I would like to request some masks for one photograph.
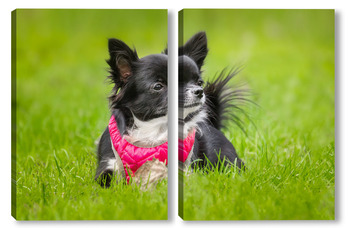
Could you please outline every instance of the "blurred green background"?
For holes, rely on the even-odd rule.
[[[334,10],[184,10],[183,32],[185,41],[198,31],[207,31],[209,51],[204,68],[204,78],[211,78],[225,67],[245,66],[234,82],[239,83],[244,82],[253,92],[252,98],[260,107],[246,107],[256,126],[247,120],[247,137],[235,126],[224,132],[250,169],[242,175],[222,175],[217,173],[202,175],[196,173],[186,178],[183,211],[186,219],[334,219]],[[167,219],[167,183],[162,183],[153,192],[142,192],[132,186],[115,185],[110,189],[101,189],[93,180],[96,164],[95,141],[105,128],[109,117],[107,97],[111,88],[105,79],[108,74],[105,61],[108,57],[107,39],[113,37],[123,40],[131,47],[135,46],[140,57],[149,54],[162,52],[167,43],[167,10],[17,10],[14,23],[16,31],[16,90],[17,101],[13,101],[16,108],[16,174],[13,183],[16,187],[12,214],[19,220],[76,219]]]
[[[95,142],[106,127],[110,115],[107,98],[112,87],[106,80],[108,66],[105,60],[109,58],[107,43],[108,38],[118,38],[127,43],[131,48],[136,47],[139,57],[160,52],[167,46],[167,10],[103,10],[19,9],[14,12],[13,28],[17,34],[12,40],[16,45],[16,92],[17,100],[13,102],[17,116],[16,123],[16,176],[13,182],[16,186],[16,196],[14,193],[12,213],[17,219],[130,219],[167,219],[167,185],[163,184],[156,191],[143,193],[128,186],[123,188],[117,186],[108,190],[102,189],[93,181],[96,165]]]
[[[334,10],[212,10],[184,10],[184,41],[188,40],[193,34],[199,31],[206,31],[208,38],[209,53],[204,66],[204,77],[212,77],[227,66],[228,69],[238,66],[244,69],[239,77],[245,81],[257,96],[258,102],[270,120],[274,118],[285,127],[290,127],[296,130],[305,130],[324,133],[311,141],[325,142],[334,137]]]
[[[251,99],[261,107],[248,106],[245,107],[254,123],[247,121],[245,127],[249,136],[244,135],[237,127],[230,125],[224,132],[234,145],[249,168],[248,172],[232,179],[213,174],[209,176],[193,175],[185,179],[183,205],[180,211],[185,219],[191,220],[232,219],[334,219],[334,94],[335,90],[334,59],[334,10],[277,10],[243,9],[186,9],[181,12],[179,28],[183,30],[182,38],[184,43],[197,32],[205,31],[207,35],[209,52],[203,68],[203,77],[207,79],[214,78],[216,74],[225,68],[229,69],[237,67],[243,69],[233,81],[232,86],[245,82],[245,87],[252,91]]]

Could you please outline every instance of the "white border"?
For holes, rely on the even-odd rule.
[[[295,0],[290,2],[268,0],[222,1],[218,0],[212,1],[197,0],[193,1],[178,0],[174,1],[161,1],[157,0],[137,1],[85,1],[77,2],[65,0],[53,1],[32,0],[28,1],[2,1],[0,9],[1,37],[1,65],[2,73],[0,77],[1,107],[1,116],[0,120],[1,132],[1,179],[2,183],[1,196],[1,205],[0,222],[3,227],[12,227],[21,225],[32,226],[45,226],[49,225],[69,227],[92,226],[101,225],[107,227],[126,226],[137,227],[141,226],[152,227],[164,227],[193,226],[197,227],[219,225],[230,227],[234,226],[255,227],[262,226],[269,227],[290,226],[306,227],[313,225],[321,227],[327,226],[348,227],[350,223],[349,214],[349,167],[350,146],[346,143],[349,138],[349,125],[350,113],[348,104],[350,80],[349,63],[350,59],[349,44],[350,38],[349,33],[350,25],[349,20],[350,16],[349,5],[346,1],[337,0],[329,1],[322,0],[316,1]],[[67,221],[59,222],[16,222],[10,215],[11,200],[10,196],[11,192],[11,171],[11,142],[10,138],[11,126],[11,58],[11,11],[16,8],[106,8],[132,9],[139,8],[168,9],[169,35],[169,47],[177,47],[177,31],[178,11],[185,8],[299,8],[336,9],[336,92],[336,103],[336,212],[336,221],[239,221],[217,222],[184,222],[177,215],[177,185],[176,166],[171,166],[169,172],[173,177],[168,185],[175,189],[170,190],[174,198],[168,200],[171,204],[169,220],[164,222],[152,221],[77,221],[71,222]],[[172,126],[177,126],[176,115],[172,118]],[[177,57],[175,52],[169,57],[176,61]],[[172,96],[177,97],[177,89],[173,89]],[[169,155],[169,159],[177,160],[176,155]],[[175,72],[178,68],[170,66]],[[171,149],[176,152],[176,147]]]

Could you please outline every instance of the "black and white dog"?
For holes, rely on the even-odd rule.
[[[131,49],[123,42],[117,39],[109,39],[108,45],[110,57],[107,61],[110,67],[110,79],[114,85],[113,90],[109,99],[112,116],[109,125],[102,135],[98,145],[98,167],[96,173],[95,179],[99,181],[101,185],[109,187],[112,175],[118,174],[124,177],[132,176],[133,172],[140,166],[142,160],[150,160],[153,156],[157,158],[160,156],[164,163],[166,155],[164,149],[167,149],[167,144],[168,126],[167,114],[168,104],[167,73],[167,66],[168,58],[167,54],[154,54],[139,58],[136,51]],[[125,167],[132,168],[135,170],[129,170]],[[161,150],[161,154],[154,150]],[[149,148],[158,148],[151,151]]]
[[[192,164],[201,167],[205,166],[209,164],[215,167],[221,164],[226,166],[234,164],[240,169],[245,166],[238,156],[232,144],[224,135],[220,130],[224,119],[233,121],[241,127],[241,122],[237,115],[231,111],[241,110],[234,101],[243,99],[239,90],[231,90],[227,84],[229,81],[237,72],[233,72],[225,75],[224,70],[215,81],[204,83],[201,74],[201,68],[208,53],[207,40],[205,32],[199,32],[187,41],[183,46],[179,47],[179,128],[180,132],[179,137],[184,139],[195,130],[195,138],[192,151],[184,162],[186,166]]]
[[[109,98],[111,113],[111,118],[109,124],[100,139],[98,146],[98,167],[94,178],[103,186],[109,187],[113,175],[118,175],[128,179],[145,160],[150,160],[154,157],[163,162],[167,161],[168,105],[167,65],[168,60],[167,49],[160,54],[154,54],[139,58],[136,51],[131,49],[123,42],[117,39],[109,39],[108,45],[110,57],[107,61],[110,67],[110,74],[109,79],[115,85]],[[222,164],[227,165],[235,164],[239,168],[243,168],[243,162],[239,159],[234,147],[220,130],[224,119],[232,117],[235,122],[240,123],[231,109],[237,107],[231,102],[238,98],[240,94],[235,91],[230,91],[227,84],[236,72],[227,75],[221,74],[215,81],[204,83],[201,77],[201,69],[208,52],[206,35],[203,31],[195,35],[183,46],[179,48],[179,136],[180,140],[185,140],[192,134],[193,138],[189,153],[184,162],[186,166],[198,164],[201,168],[209,163],[215,166]]]

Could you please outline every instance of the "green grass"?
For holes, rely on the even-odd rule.
[[[250,10],[214,11],[188,11],[184,33],[185,40],[199,30],[207,30],[209,51],[204,68],[204,76],[209,78],[224,68],[244,64],[244,68],[235,82],[245,81],[255,95],[251,98],[262,107],[246,107],[256,126],[248,122],[246,126],[248,136],[244,135],[238,128],[230,125],[224,133],[230,139],[249,168],[247,172],[238,174],[234,169],[206,174],[196,171],[184,179],[183,217],[188,220],[237,219],[334,219],[334,16],[334,12],[325,10],[298,11]],[[86,10],[19,10],[17,14],[17,35],[16,100],[13,104],[16,112],[16,140],[13,183],[15,187],[13,214],[18,220],[83,219],[167,219],[167,182],[162,182],[154,191],[142,192],[136,186],[115,185],[108,189],[100,188],[93,180],[96,165],[95,142],[106,126],[109,116],[107,97],[111,88],[104,80],[107,75],[107,37],[117,37],[136,47],[140,56],[162,51],[167,42],[167,29],[166,12],[111,10],[102,11]]]
[[[248,87],[253,91],[252,99],[259,104],[261,108],[249,106],[245,108],[257,127],[248,121],[245,126],[249,136],[245,136],[236,126],[228,124],[228,129],[224,130],[225,135],[235,146],[239,155],[246,163],[248,171],[238,174],[233,168],[223,173],[217,171],[206,173],[198,170],[183,178],[183,195],[179,213],[186,220],[253,220],[264,219],[273,220],[294,219],[299,220],[334,219],[334,174],[335,168],[334,158],[335,154],[334,143],[334,11],[330,10],[184,10],[184,42],[197,31],[207,31],[209,51],[204,68],[204,77],[210,78],[225,67],[233,67],[243,64],[244,68],[235,80],[236,83],[246,82]]]
[[[16,159],[13,164],[15,170],[12,214],[19,220],[65,220],[86,219],[90,220],[107,219],[167,219],[167,183],[163,182],[153,191],[143,192],[137,186],[115,185],[108,189],[103,189],[93,180],[97,166],[95,142],[108,124],[109,116],[107,97],[112,87],[105,80],[108,73],[105,61],[108,57],[107,38],[118,37],[137,49],[140,56],[162,51],[167,42],[167,13],[163,10],[35,10],[18,10],[16,20],[16,53],[17,57],[16,78],[16,91],[17,100],[13,102],[16,115],[16,149],[13,153]]]

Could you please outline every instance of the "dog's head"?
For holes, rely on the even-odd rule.
[[[128,112],[136,117],[140,120],[145,121],[151,120],[159,117],[167,115],[167,66],[168,56],[165,54],[155,54],[146,56],[142,58],[138,57],[136,50],[132,50],[123,42],[117,39],[109,39],[109,45],[108,43],[110,58],[107,62],[110,67],[110,78],[115,85],[110,98],[110,104],[112,109],[119,109]]]
[[[203,32],[199,32],[187,41],[184,46],[179,47],[179,59],[178,57],[179,65],[179,122],[184,128],[182,130],[185,135],[192,129],[195,127],[198,122],[203,121],[206,117],[206,113],[203,107],[206,99],[203,88],[203,81],[201,75],[201,69],[208,52],[206,34]]]

